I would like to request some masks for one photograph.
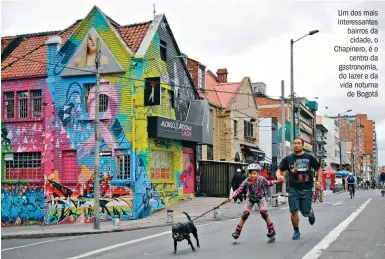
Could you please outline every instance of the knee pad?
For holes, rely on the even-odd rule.
[[[248,211],[244,211],[241,217],[242,220],[247,220],[250,214],[250,212]]]
[[[264,220],[268,218],[268,212],[266,211],[260,211],[260,213],[262,217]]]

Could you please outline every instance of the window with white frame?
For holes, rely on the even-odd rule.
[[[18,110],[19,118],[27,118],[28,116],[28,91],[21,91],[23,92],[18,92]]]
[[[25,153],[13,153],[13,159],[11,160],[6,160],[5,163],[5,168],[7,169],[24,168],[22,169],[29,168],[40,168],[41,166],[41,153],[39,152],[27,152]]]
[[[108,108],[108,96],[104,94],[100,94],[99,97],[99,112],[106,112]]]
[[[128,155],[119,155],[117,158],[117,179],[130,179],[131,175],[130,174],[130,156]]]
[[[161,91],[160,102],[160,113],[163,117],[164,112],[165,100],[162,98],[164,98],[166,89],[165,89],[161,87]]]
[[[41,179],[44,177],[44,171],[42,170],[41,157],[41,152],[26,152],[24,153],[5,153],[4,160],[5,169],[5,173],[4,178],[9,180],[14,179],[26,179],[30,180]]]
[[[35,91],[31,91],[32,107],[32,117],[41,117],[42,105],[42,91],[40,90],[33,90]]]
[[[244,135],[245,139],[246,137],[250,138],[254,137],[254,130],[253,123],[249,121],[244,121]]]
[[[171,179],[172,165],[171,160],[172,162],[172,153],[170,152],[161,151],[153,150],[152,153],[151,163],[150,174],[151,178],[156,180],[163,179]]]
[[[167,104],[168,117],[171,118],[172,104],[173,99],[172,97],[172,93],[173,95],[172,91],[167,91],[168,95],[167,96],[168,99]]]
[[[14,118],[14,92],[6,92],[4,93],[5,97],[5,101],[6,113],[5,112],[6,118]]]

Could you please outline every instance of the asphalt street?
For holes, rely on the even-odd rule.
[[[267,231],[265,224],[259,215],[255,213],[246,224],[238,243],[233,245],[231,235],[239,219],[214,222],[197,226],[201,245],[197,252],[192,252],[190,247],[184,242],[178,244],[178,254],[172,255],[173,244],[170,232],[170,227],[146,229],[134,231],[71,237],[34,239],[2,240],[2,258],[11,259],[21,258],[36,259],[54,258],[61,259],[96,258],[110,259],[147,258],[195,258],[204,259],[248,257],[300,259],[318,258],[323,259],[360,259],[367,258],[376,259],[385,258],[385,198],[381,197],[379,190],[357,192],[355,198],[350,199],[348,193],[344,193],[326,197],[323,203],[315,202],[316,222],[314,226],[310,226],[306,218],[300,217],[301,240],[291,240],[292,230],[289,213],[287,206],[283,206],[270,213],[276,228],[277,234],[275,243],[268,244],[266,235]],[[236,204],[232,206],[238,206],[241,214],[243,206]],[[192,237],[193,242],[195,247],[195,241]]]

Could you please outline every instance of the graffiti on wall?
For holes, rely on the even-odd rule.
[[[194,153],[192,149],[188,148],[185,148],[185,150],[183,153],[183,161],[184,165],[183,172],[180,176],[180,180],[183,184],[183,190],[185,194],[191,194],[195,192],[195,184],[194,186],[195,178],[194,157]]]
[[[46,223],[49,224],[76,223],[84,223],[93,222],[93,218],[94,212],[93,208],[94,186],[94,182],[93,175],[87,182],[81,182],[73,189],[69,188],[49,178],[54,178],[53,175],[46,180],[46,197],[45,201],[46,205]],[[100,191],[101,195],[100,202],[100,216],[101,220],[108,220],[115,217],[118,217],[123,220],[126,219],[132,219],[132,202],[133,192],[128,183],[124,186],[118,186],[110,185],[113,177],[109,172],[105,173],[100,173]]]
[[[155,146],[159,148],[163,148],[168,149],[172,146],[171,142],[166,140],[160,139],[155,139],[154,142]]]
[[[2,184],[1,189],[1,218],[2,226],[17,226],[33,224],[41,224],[44,220],[44,187],[36,185],[26,184],[21,184],[17,183],[8,185],[6,184]]]
[[[10,148],[11,146],[11,141],[9,137],[8,139],[8,131],[4,123],[5,122],[1,122],[1,144],[2,146]]]
[[[124,220],[146,217],[157,210],[174,203],[183,195],[183,185],[189,183],[180,179],[180,175],[189,176],[189,167],[183,164],[183,148],[181,142],[168,140],[149,140],[145,130],[139,130],[147,127],[146,119],[138,119],[139,115],[145,117],[148,110],[142,107],[144,79],[148,77],[159,77],[162,84],[178,83],[185,84],[186,78],[182,61],[163,61],[160,57],[160,42],[161,34],[173,51],[171,37],[163,32],[156,32],[145,58],[137,61],[137,66],[132,66],[132,55],[116,37],[115,30],[111,27],[106,18],[97,8],[90,12],[91,19],[84,19],[80,25],[83,29],[74,32],[60,49],[52,44],[47,45],[48,51],[48,79],[36,84],[46,87],[43,95],[48,106],[44,108],[46,112],[44,120],[38,123],[32,122],[25,127],[9,125],[2,127],[2,152],[7,145],[19,152],[29,152],[32,148],[37,152],[42,152],[42,162],[45,179],[44,186],[15,183],[2,186],[2,225],[23,225],[35,222],[48,224],[85,223],[93,221],[93,183],[95,98],[94,75],[71,76],[62,77],[67,66],[87,68],[92,62],[88,59],[89,50],[96,34],[103,39],[104,61],[125,69],[124,73],[117,76],[103,75],[100,86],[104,107],[100,112],[101,150],[113,150],[113,155],[109,158],[101,158],[100,162],[101,168],[100,182],[101,184],[100,213],[102,221],[117,217]],[[194,99],[192,90],[185,88],[180,90],[174,100],[178,105],[172,104],[171,118],[184,120],[188,109],[178,107],[187,100]],[[115,152],[122,152],[129,157],[130,176],[126,179],[117,179],[117,163]],[[76,150],[75,161],[71,175],[71,183],[62,178],[67,167],[63,166],[63,154],[68,150]],[[168,152],[167,157],[153,155],[153,150]],[[167,110],[156,107],[156,112],[167,117]],[[165,107],[169,101],[166,94],[163,99]],[[132,148],[135,138],[135,153]],[[155,159],[160,163],[153,166]],[[144,60],[156,60],[150,63]]]

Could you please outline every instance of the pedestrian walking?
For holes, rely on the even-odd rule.
[[[241,169],[237,169],[237,170],[232,179],[231,184],[233,191],[237,190],[241,184],[243,180],[242,173]],[[238,203],[239,203],[243,201],[243,196],[241,194],[234,197],[234,202],[236,203],[238,199]]]
[[[345,192],[346,190],[346,186],[345,185],[346,181],[344,176],[342,179],[342,182],[343,186]]]
[[[232,235],[235,241],[239,238],[243,227],[250,214],[252,209],[255,204],[258,206],[261,216],[266,222],[268,231],[267,235],[268,239],[269,237],[268,242],[273,242],[275,234],[275,229],[272,221],[268,214],[267,209],[267,205],[264,186],[271,186],[277,183],[277,181],[268,181],[267,179],[260,175],[261,171],[261,167],[257,164],[250,164],[247,169],[248,171],[249,177],[244,180],[239,188],[229,197],[229,201],[240,194],[245,190],[247,190],[247,199],[246,199],[244,211],[241,217],[240,221]]]
[[[241,183],[246,180],[246,179],[248,176],[246,170],[242,170],[241,179]],[[247,191],[246,189],[242,191],[240,195],[241,195],[244,201],[248,200],[247,199]]]
[[[304,153],[303,149],[304,145],[304,139],[298,138],[294,140],[293,146],[294,148],[294,153],[285,157],[281,162],[277,171],[276,174],[278,180],[283,180],[282,172],[287,171],[289,185],[288,194],[289,207],[291,215],[291,220],[294,231],[292,238],[294,240],[300,239],[299,220],[298,210],[304,217],[308,217],[309,224],[314,225],[316,219],[314,211],[312,208],[312,190],[314,183],[313,176],[315,171],[317,174],[316,190],[321,190],[322,184],[322,170],[319,163],[316,158],[310,154]]]

